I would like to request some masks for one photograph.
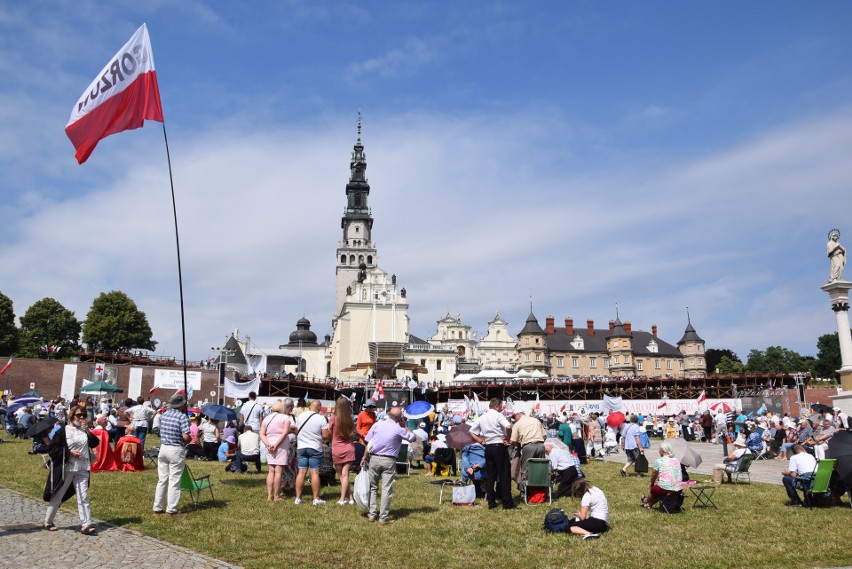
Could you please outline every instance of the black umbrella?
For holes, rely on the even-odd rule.
[[[50,429],[58,422],[58,419],[54,417],[48,417],[41,420],[32,425],[26,432],[25,435],[27,438],[31,438],[37,436]]]
[[[829,458],[837,459],[836,469],[840,478],[847,484],[852,484],[852,432],[844,430],[845,431],[839,431],[829,440],[826,452],[826,457]]]
[[[811,409],[817,413],[832,413],[833,409],[826,405],[819,403],[815,403],[811,405]]]

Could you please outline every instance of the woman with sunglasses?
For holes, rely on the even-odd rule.
[[[69,424],[56,432],[48,448],[52,463],[51,470],[44,492],[44,499],[49,502],[43,528],[49,531],[57,531],[57,526],[53,523],[60,504],[76,493],[82,534],[95,536],[96,530],[92,520],[88,494],[90,467],[92,456],[91,450],[99,445],[98,437],[88,431],[86,407],[77,404],[68,412]]]

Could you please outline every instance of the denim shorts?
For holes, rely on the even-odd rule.
[[[319,450],[308,448],[303,449],[298,449],[297,453],[298,461],[298,468],[301,469],[313,469],[311,470],[319,469],[323,453]]]

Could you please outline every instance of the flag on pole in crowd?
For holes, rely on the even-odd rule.
[[[465,394],[463,396],[465,403],[466,410],[467,414],[471,414],[471,402],[469,397]]]
[[[541,407],[540,402],[540,398],[539,393],[540,392],[536,391],[535,409],[539,411]]]
[[[142,127],[145,120],[164,121],[151,45],[146,25],[144,23],[95,78],[73,107],[65,132],[76,149],[76,159],[80,165],[86,161],[100,140],[113,134]]]
[[[161,389],[160,388],[159,386],[154,386],[149,390],[149,394],[153,394]]]
[[[706,395],[706,391],[703,390],[697,399],[697,405],[700,406],[707,399]]]
[[[475,404],[475,411],[478,416],[481,412],[480,405],[480,401],[477,394],[474,391],[473,395]]]
[[[757,416],[765,414],[767,411],[767,409],[765,403],[761,405],[761,406],[756,412]]]
[[[567,404],[563,404],[560,409],[560,412],[564,412],[566,410],[567,406]]]
[[[13,360],[11,357],[8,361],[0,371],[0,376],[4,375],[9,369],[11,367]]]
[[[175,391],[175,395],[179,395],[184,394],[187,392],[183,389],[182,389]]]
[[[377,380],[376,387],[374,392],[372,398],[377,401],[385,397],[383,386],[383,380]]]

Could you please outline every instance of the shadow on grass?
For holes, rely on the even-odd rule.
[[[413,514],[424,513],[434,513],[440,510],[438,507],[428,506],[423,506],[416,508],[403,508],[397,509],[393,508],[391,509],[393,517],[401,519]]]
[[[266,475],[234,475],[239,477],[230,478],[218,480],[216,484],[224,486],[231,486],[243,488],[250,487],[258,487],[262,486],[265,487],[266,483]]]

